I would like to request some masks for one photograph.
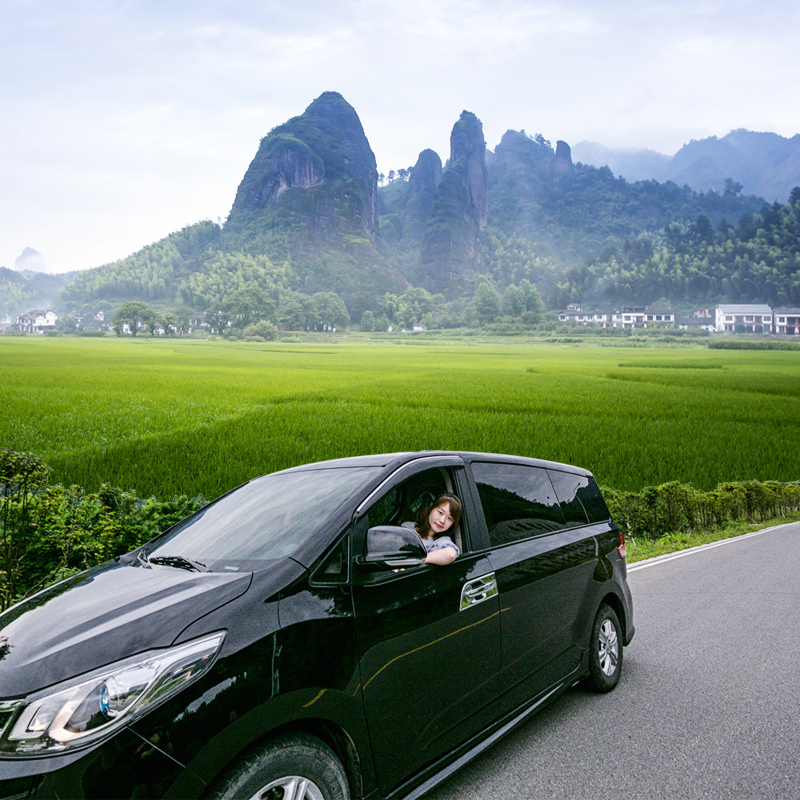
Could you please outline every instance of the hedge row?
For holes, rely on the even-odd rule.
[[[754,521],[782,516],[800,507],[800,482],[783,483],[776,481],[761,482],[752,480],[741,482],[727,482],[719,484],[716,489],[707,492],[695,489],[691,485],[674,481],[658,486],[646,487],[639,492],[623,492],[604,486],[602,490],[612,515],[627,537],[656,539],[666,534],[710,529],[743,519]]]

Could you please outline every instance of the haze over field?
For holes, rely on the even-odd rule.
[[[12,267],[27,246],[41,253],[49,272],[85,268],[118,259],[190,222],[227,217],[238,184],[261,138],[325,90],[339,90],[357,110],[382,172],[414,164],[420,151],[429,147],[445,154],[452,121],[466,108],[483,120],[486,142],[493,149],[507,128],[537,132],[552,140],[599,142],[608,147],[640,147],[671,155],[689,140],[745,128],[793,136],[800,128],[800,108],[793,102],[800,70],[797,36],[800,12],[794,2],[729,1],[595,4],[577,0],[538,6],[521,0],[425,0],[258,2],[128,2],[4,0],[0,55],[4,76],[0,92],[7,122],[0,132],[0,265]]]

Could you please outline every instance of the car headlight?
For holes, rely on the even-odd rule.
[[[85,745],[104,737],[172,696],[200,677],[211,667],[224,639],[224,631],[182,645],[162,650],[150,651],[30,695],[22,701],[0,703],[0,711],[6,710],[6,725],[0,725],[0,756],[21,756],[54,754]]]

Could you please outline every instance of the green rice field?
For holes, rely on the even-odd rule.
[[[356,454],[426,449],[455,449],[512,453],[577,464],[592,470],[601,484],[628,491],[677,479],[707,490],[726,480],[800,480],[800,352],[638,348],[536,344],[239,343],[192,340],[28,338],[0,337],[0,446],[35,453],[53,468],[52,481],[95,489],[104,482],[148,496],[198,495],[210,499],[254,476],[301,463]]]

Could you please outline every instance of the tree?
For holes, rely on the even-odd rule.
[[[230,306],[226,302],[216,301],[205,311],[205,321],[211,331],[221,335],[223,334],[230,324],[231,314]]]
[[[35,494],[47,485],[51,469],[32,453],[21,453],[2,448],[0,452],[0,610],[5,609],[16,600],[21,588],[20,581],[23,558],[34,545],[39,530],[33,512],[33,501]]]
[[[278,325],[285,330],[308,331],[316,325],[318,313],[316,305],[311,296],[298,292],[293,291],[281,294],[278,310]]]
[[[132,335],[136,336],[139,328],[150,323],[156,316],[155,312],[147,305],[140,301],[128,301],[121,306],[113,317],[113,326],[118,335],[122,334],[124,325],[127,324]]]
[[[487,282],[481,282],[475,294],[472,304],[478,324],[483,325],[495,321],[499,315],[500,307],[500,299],[495,289]]]
[[[178,316],[171,312],[165,312],[157,317],[158,324],[160,325],[165,335],[170,335],[176,333],[180,328],[181,322]]]
[[[525,298],[521,290],[516,286],[512,284],[507,288],[502,301],[502,311],[505,316],[516,317],[521,317],[522,313],[527,310],[525,302]]]
[[[277,322],[276,304],[267,292],[255,285],[251,285],[228,292],[224,298],[232,316],[232,327],[242,330],[249,325],[265,320],[271,322]]]
[[[394,181],[396,176],[394,171],[393,169],[389,171],[388,176],[388,180],[390,183]]]
[[[350,320],[349,314],[345,305],[339,296],[332,292],[317,292],[312,297],[317,309],[317,325],[318,329],[323,330],[342,328],[349,324]]]
[[[176,320],[175,324],[176,332],[181,333],[188,333],[192,324],[193,314],[193,310],[185,306],[179,306],[174,309],[173,314]]]
[[[278,330],[273,323],[266,320],[262,320],[248,325],[244,328],[243,333],[246,340],[253,341],[273,341],[277,338]]]
[[[361,331],[366,332],[370,332],[375,330],[375,318],[373,312],[367,309],[362,315],[360,326]]]

